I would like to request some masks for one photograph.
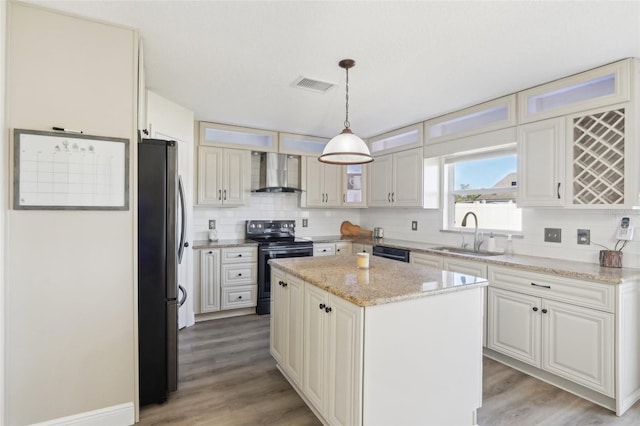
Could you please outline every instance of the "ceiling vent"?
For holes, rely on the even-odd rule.
[[[295,80],[291,86],[320,93],[325,93],[329,91],[335,84],[306,77],[302,76]]]

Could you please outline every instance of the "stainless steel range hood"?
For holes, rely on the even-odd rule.
[[[301,189],[290,186],[288,180],[289,176],[288,163],[288,155],[277,153],[260,153],[260,170],[259,189],[252,192],[302,192]]]

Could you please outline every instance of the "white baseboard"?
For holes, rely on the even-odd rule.
[[[51,420],[35,424],[32,426],[71,426],[75,425],[100,426],[127,426],[135,424],[135,416],[134,403],[131,402],[122,404],[65,417]]]

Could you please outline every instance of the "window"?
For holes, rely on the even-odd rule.
[[[446,172],[445,186],[446,190],[445,225],[447,229],[460,229],[462,220],[467,211],[474,212],[478,218],[479,228],[486,231],[522,231],[522,218],[521,209],[516,207],[517,159],[515,148],[469,155],[452,157],[445,160]]]

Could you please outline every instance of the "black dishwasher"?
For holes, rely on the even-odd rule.
[[[372,255],[409,263],[409,250],[379,245],[374,245]]]

